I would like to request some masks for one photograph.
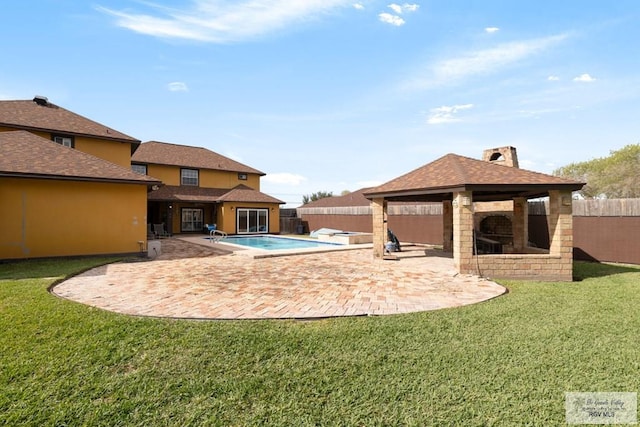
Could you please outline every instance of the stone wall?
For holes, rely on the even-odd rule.
[[[484,255],[474,256],[472,262],[472,269],[467,273],[472,274],[480,275],[487,278],[502,278],[547,281],[572,281],[572,268],[571,264],[567,264],[565,260],[560,256],[545,254],[509,254],[507,255]]]

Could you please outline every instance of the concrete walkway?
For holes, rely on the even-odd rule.
[[[505,288],[493,282],[474,276],[456,275],[451,258],[433,250],[425,252],[424,247],[409,247],[399,254],[401,258],[397,261],[373,260],[371,249],[367,249],[256,259],[245,256],[240,252],[226,253],[220,249],[224,246],[208,243],[200,244],[177,238],[162,240],[162,254],[155,260],[112,264],[91,270],[62,282],[51,291],[61,297],[107,310],[131,315],[201,319],[319,318],[339,316],[384,315],[432,310],[467,305],[487,300],[505,293]]]

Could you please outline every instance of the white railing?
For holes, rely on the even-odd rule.
[[[227,237],[229,235],[225,232],[220,230],[214,229],[210,231],[210,241],[213,242],[218,242],[223,239]]]

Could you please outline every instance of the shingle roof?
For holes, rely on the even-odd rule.
[[[222,195],[229,191],[228,189],[208,188],[204,188],[192,186],[179,186],[163,185],[158,189],[148,193],[148,201],[178,201],[201,202],[217,202]]]
[[[564,178],[488,162],[474,159],[454,154],[448,154],[432,162],[377,187],[370,189],[364,193],[369,198],[386,195],[399,195],[413,193],[443,193],[449,191],[501,191],[512,191],[519,189],[531,189],[531,194],[560,188],[569,190],[578,190],[582,187],[583,183]]]
[[[176,186],[164,185],[157,190],[148,193],[148,201],[172,201],[195,202],[236,202],[259,203],[272,203],[283,204],[284,202],[246,186],[240,185],[232,189],[206,188],[191,186]]]
[[[372,188],[364,188],[359,190],[352,192],[342,196],[325,197],[301,206],[301,208],[314,208],[337,207],[368,206],[370,207],[371,201],[365,197],[363,193],[371,189]]]
[[[74,149],[63,146],[33,134],[27,131],[0,132],[0,176],[98,181],[123,182],[141,184],[152,184],[160,182],[153,178],[136,173],[128,169],[107,161]]]
[[[205,148],[181,145],[155,141],[143,142],[132,157],[132,162],[137,163],[168,165],[195,168],[238,172],[265,175],[263,172],[228,158]]]
[[[252,202],[271,203],[284,204],[285,202],[263,193],[244,185],[237,185],[218,200],[228,202]]]
[[[137,145],[140,141],[132,137],[58,106],[47,101],[46,105],[41,105],[32,100],[9,100],[0,102],[0,126],[4,126],[24,130],[55,132],[72,135],[86,136],[131,143]]]
[[[331,208],[354,207],[358,207],[363,206],[367,207],[371,205],[371,200],[365,197],[365,193],[369,192],[374,187],[368,187],[340,196],[325,197],[298,207],[298,209],[317,208]],[[392,201],[388,203],[391,206],[403,205],[404,204],[414,205],[417,203],[413,202]]]

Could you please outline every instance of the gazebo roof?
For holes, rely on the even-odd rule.
[[[453,192],[472,191],[474,201],[488,201],[507,200],[516,197],[534,198],[546,196],[550,190],[566,190],[575,191],[581,189],[584,183],[579,182],[560,177],[545,174],[474,159],[454,154],[448,154],[432,162],[379,186],[367,190],[364,195],[370,199],[382,197],[388,200],[419,201],[434,201],[451,200]]]

